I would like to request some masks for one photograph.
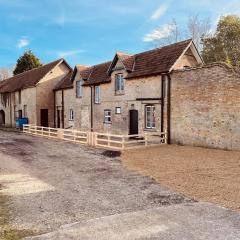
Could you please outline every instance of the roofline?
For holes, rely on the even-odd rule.
[[[39,80],[35,85],[35,88],[37,86],[42,79],[48,75],[50,71],[51,71],[61,64],[64,63],[65,63],[67,67],[68,67],[71,72],[72,70],[72,69],[68,63],[67,63],[65,59],[62,58],[58,60],[60,61],[54,66],[40,79]],[[49,64],[51,64],[50,62]]]
[[[118,55],[118,53],[116,53],[107,71],[107,74],[110,75],[110,71],[112,68],[115,60],[117,57],[119,61],[120,60],[125,70],[127,71],[127,70],[122,60]]]
[[[54,92],[64,90],[75,88],[73,86],[71,87],[65,87],[54,89],[53,90]]]
[[[192,43],[192,38],[188,45],[182,53],[177,59],[174,63],[169,70],[170,73],[174,68],[179,59],[181,59],[187,51],[191,45]]]

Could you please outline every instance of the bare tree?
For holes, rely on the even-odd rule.
[[[194,16],[190,16],[188,20],[188,27],[189,35],[193,40],[198,50],[201,51],[202,49],[202,39],[206,38],[210,33],[211,26],[210,21],[211,20],[207,18],[203,19],[200,19],[198,15],[192,15]]]
[[[2,67],[1,69],[0,67],[0,81],[1,81],[8,78],[12,76],[12,70],[10,68],[6,68]]]
[[[157,47],[159,47],[175,43],[181,40],[182,40],[182,32],[179,25],[176,20],[177,19],[172,19],[172,21],[165,25],[156,29],[154,33],[159,34],[159,38],[156,38],[153,42],[153,44]]]

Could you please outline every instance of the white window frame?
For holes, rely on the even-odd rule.
[[[145,128],[148,129],[155,129],[156,127],[156,120],[155,113],[156,109],[154,105],[146,105],[145,108]]]
[[[115,110],[115,114],[121,114],[122,110],[121,112],[121,107],[116,107]]]
[[[105,109],[104,112],[104,123],[109,124],[113,123],[112,122],[112,111],[108,109]]]
[[[77,82],[76,80],[76,97],[78,98],[82,98],[83,96],[83,86],[82,88],[83,81],[82,80],[78,80]]]
[[[69,121],[74,121],[74,110],[73,109],[69,109]]]
[[[99,85],[97,86],[95,86],[94,91],[94,103],[96,104],[100,104],[101,102],[101,89]]]
[[[120,92],[123,93],[125,88],[125,83],[123,73],[119,73],[115,75],[115,92],[118,93]]]

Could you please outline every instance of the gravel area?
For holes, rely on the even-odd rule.
[[[19,133],[0,131],[0,182],[1,186],[0,193],[0,201],[4,196],[4,217],[7,218],[0,222],[0,230],[5,227],[6,221],[10,228],[20,231],[26,231],[21,236],[25,235],[29,232],[41,233],[48,232],[58,229],[61,225],[68,224],[78,221],[85,221],[111,215],[144,210],[164,206],[164,207],[172,205],[190,203],[194,201],[159,185],[155,180],[149,177],[145,177],[133,171],[128,170],[122,166],[119,154],[97,149],[93,149],[70,143],[52,140],[44,138],[31,136]]]
[[[229,151],[210,149],[195,147],[172,145],[164,145],[164,146],[145,149],[126,151],[122,156],[123,163],[128,169],[135,170],[144,175],[153,177],[158,182],[162,185],[170,188],[175,191],[197,200],[201,200],[211,202],[240,212],[240,151]]]

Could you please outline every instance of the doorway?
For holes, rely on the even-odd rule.
[[[5,112],[2,110],[0,110],[0,126],[5,124]]]
[[[129,133],[130,135],[134,135],[138,134],[138,110],[130,110],[129,113],[130,118],[129,127]]]
[[[48,127],[48,109],[41,109],[40,112],[41,126],[46,127]]]
[[[57,110],[57,128],[61,128],[61,110]]]

